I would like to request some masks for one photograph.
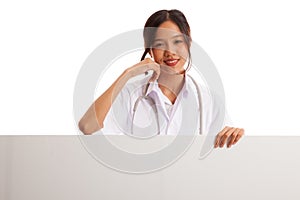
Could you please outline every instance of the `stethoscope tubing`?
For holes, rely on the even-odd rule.
[[[192,81],[196,88],[198,100],[199,106],[199,135],[203,134],[203,110],[202,99],[199,86],[198,85],[193,77],[189,75],[187,75]],[[133,129],[135,114],[137,109],[140,102],[141,101],[144,99],[148,101],[150,100],[152,105],[154,105],[155,108],[155,101],[151,97],[146,95],[146,93],[149,87],[150,83],[147,83],[143,92],[143,95],[138,97],[134,104],[133,110],[133,114],[131,124],[131,133],[133,136]],[[157,125],[160,131],[160,129],[158,115],[157,108],[155,111],[157,121]],[[159,133],[160,135],[160,132]]]

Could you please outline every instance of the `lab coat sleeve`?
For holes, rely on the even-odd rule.
[[[225,116],[224,123],[224,127],[227,126],[231,127],[235,125],[234,124],[230,116],[226,107],[225,108]]]
[[[233,125],[233,123],[231,119],[227,109],[226,110],[226,105],[223,104],[226,102],[223,102],[222,98],[215,93],[212,94],[210,109],[212,109],[208,111],[209,115],[209,117],[207,118],[211,119],[209,126],[208,133],[217,135],[225,126],[229,126],[232,127]],[[220,128],[220,123],[222,123],[221,127]],[[215,128],[219,127],[218,130]],[[223,116],[223,117],[221,116],[222,114]],[[223,120],[223,124],[222,122]]]
[[[130,93],[129,89],[125,85],[116,98],[111,107],[104,120],[103,125],[104,125],[102,129],[101,130],[102,133],[108,135],[122,135],[126,133],[129,133],[130,129],[130,107],[131,107],[130,102]]]

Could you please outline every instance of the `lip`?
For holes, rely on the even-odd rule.
[[[168,60],[164,60],[164,63],[169,66],[172,67],[176,66],[179,61],[179,59],[166,59]]]

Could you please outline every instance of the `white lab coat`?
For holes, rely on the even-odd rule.
[[[148,101],[144,99],[140,101],[134,116],[134,123],[132,123],[133,117],[133,111],[134,105],[138,98],[142,96],[146,84],[148,83],[149,77],[144,78],[141,80],[130,82],[125,85],[116,98],[104,121],[104,126],[101,130],[103,134],[111,134],[115,135],[130,134],[142,136],[149,136],[157,134],[163,135],[192,134],[199,132],[200,124],[199,104],[196,87],[189,76],[185,76],[185,83],[173,106],[170,101],[162,92],[158,86],[157,81],[151,83],[146,93],[146,96],[151,97],[155,102],[158,115],[155,115]],[[212,124],[216,118],[220,109],[219,105],[214,105],[210,91],[206,86],[196,81],[201,93],[202,111],[202,116],[203,134],[207,134]],[[149,128],[151,124],[156,124],[158,118],[159,120],[159,125],[154,128]],[[193,125],[189,124],[185,126],[182,121],[188,122],[193,121]],[[227,116],[224,122],[226,125],[230,124]],[[132,124],[140,131],[133,131]]]

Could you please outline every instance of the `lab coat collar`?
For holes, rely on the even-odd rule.
[[[157,80],[153,81],[155,82],[150,82],[145,85],[145,87],[149,87],[148,88],[146,92],[145,96],[148,96],[152,91],[155,92],[159,92],[157,91],[161,89],[159,88]],[[184,78],[184,84],[180,92],[181,93],[183,94],[183,97],[186,97],[188,94],[189,89],[188,91],[189,78],[188,80],[186,73],[185,75]],[[150,84],[149,85],[149,86],[146,85]]]

